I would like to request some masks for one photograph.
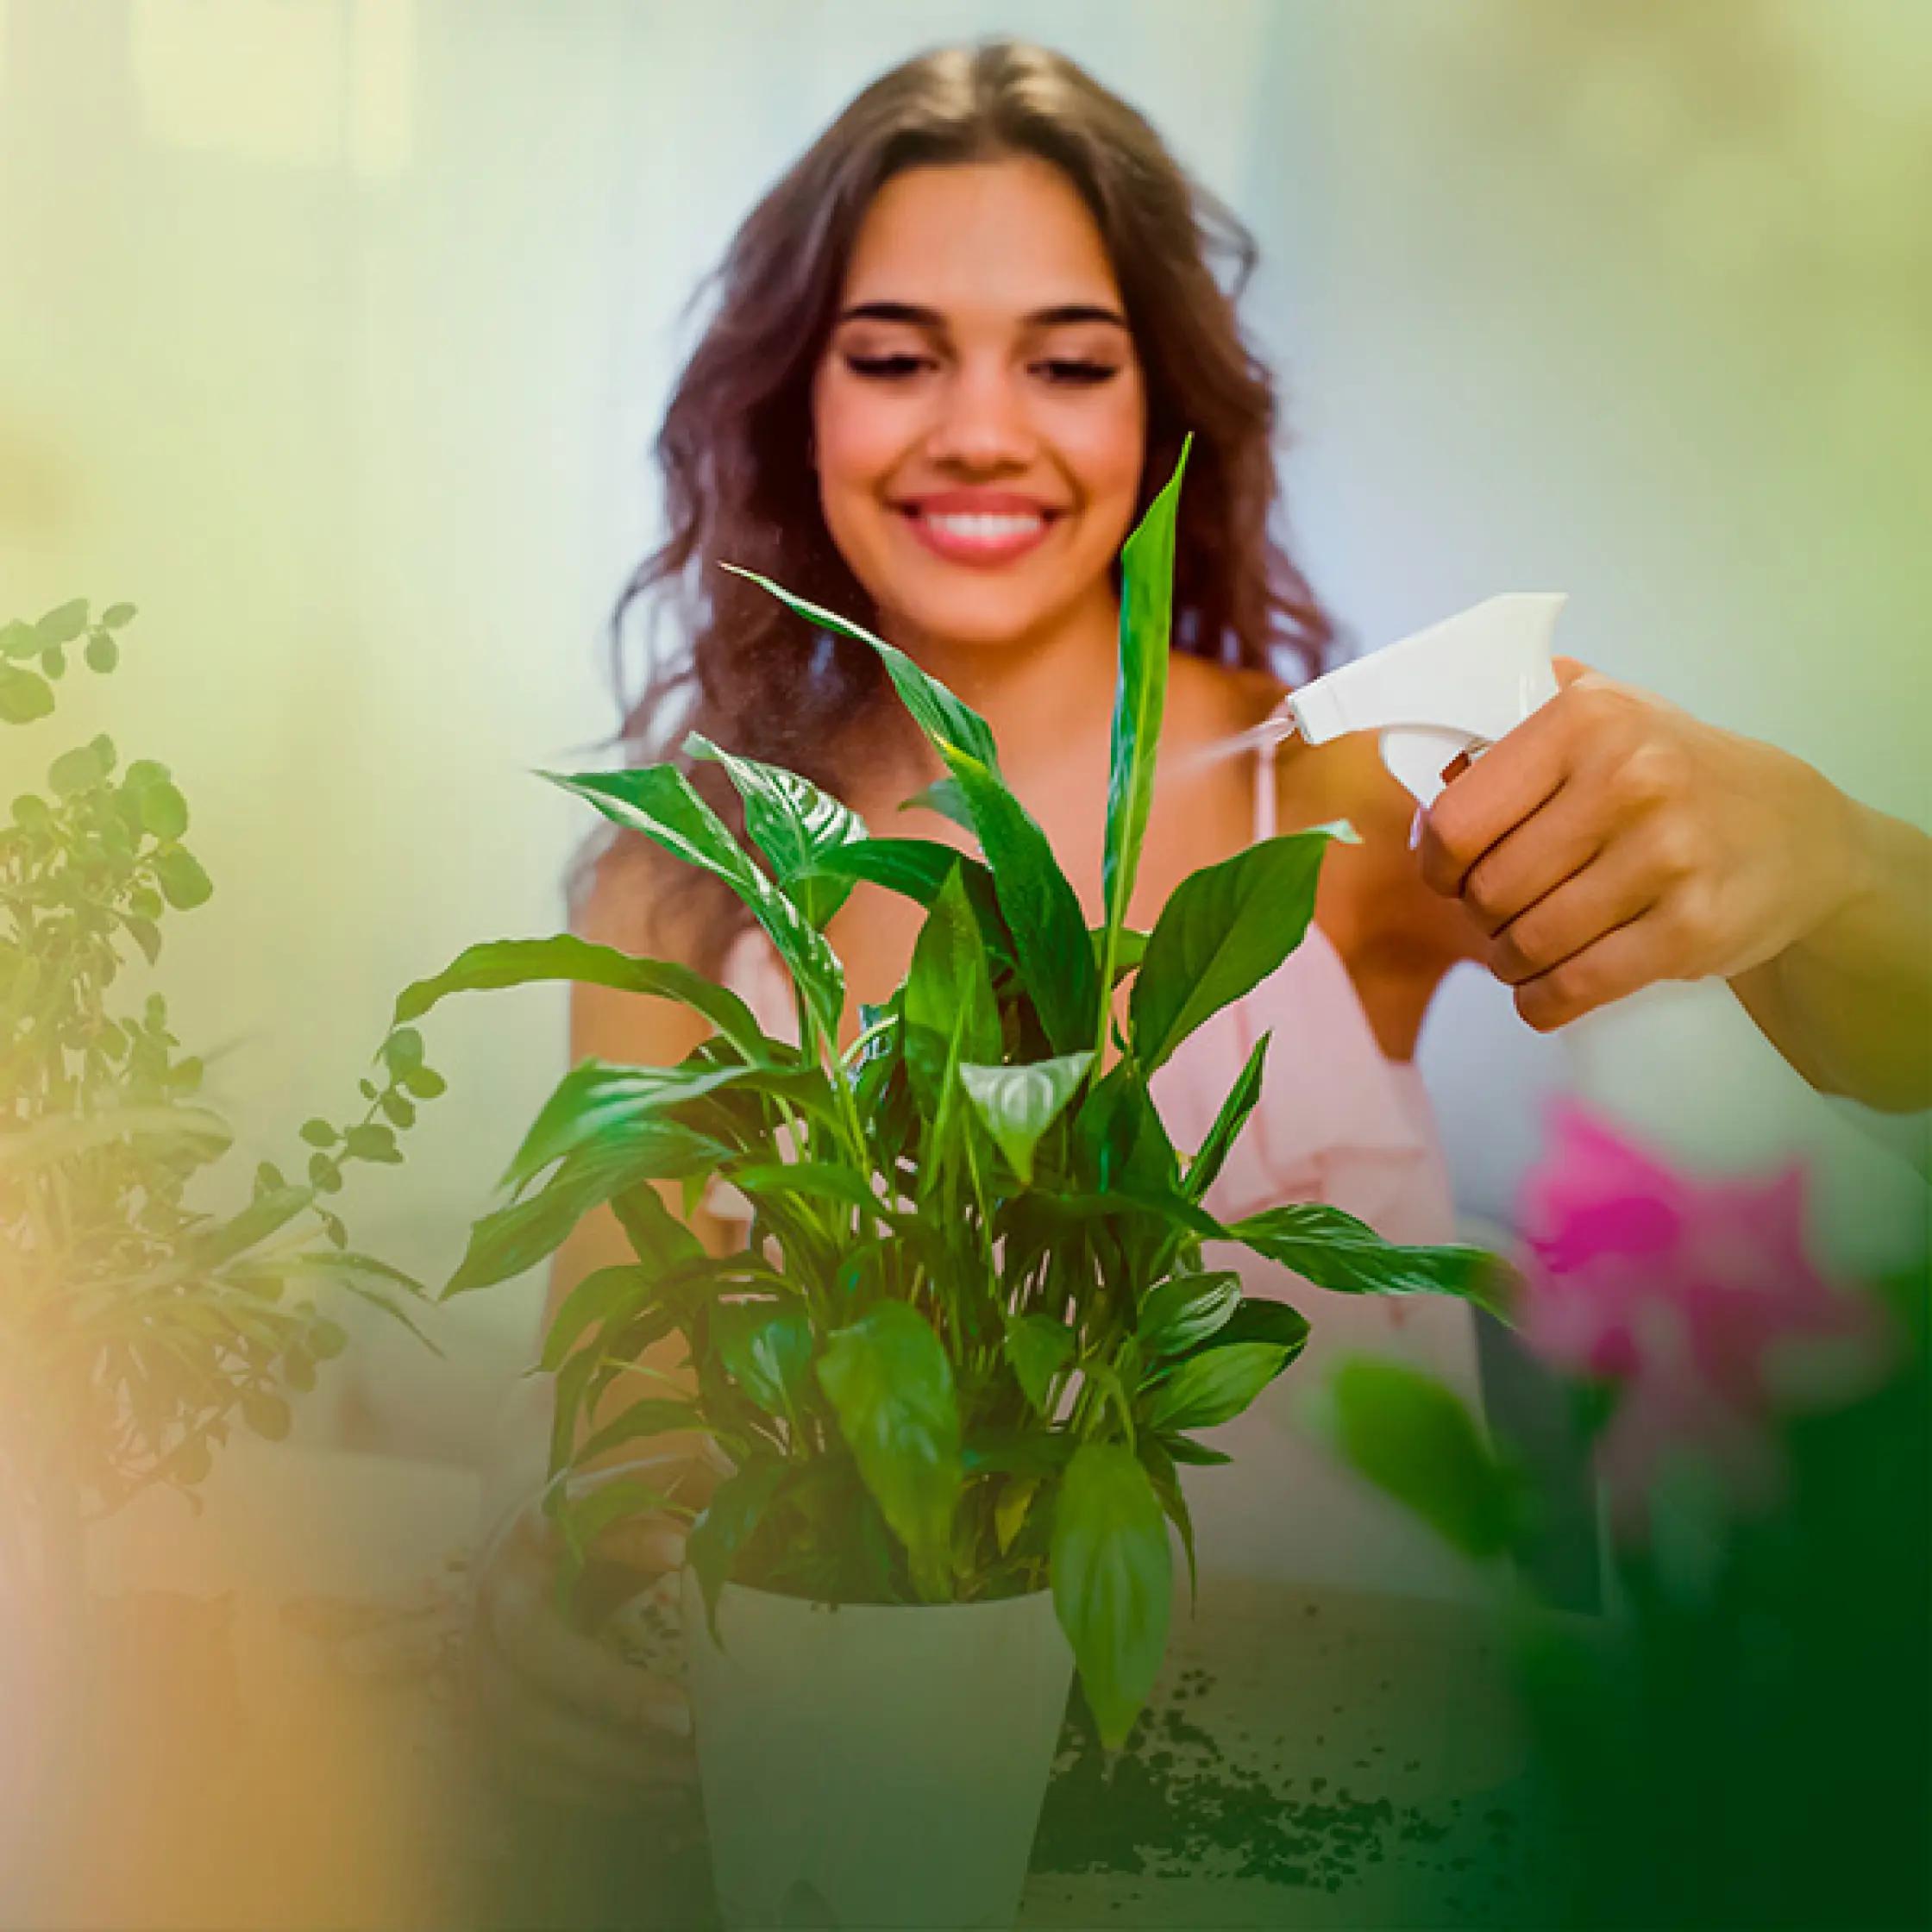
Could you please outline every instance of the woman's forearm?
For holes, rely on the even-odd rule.
[[[1932,837],[1903,821],[1847,800],[1845,862],[1851,886],[1842,905],[1810,933],[1762,964],[1732,977],[1728,982],[1747,1011],[1780,1054],[1814,1087],[1892,1113],[1932,1107]]]

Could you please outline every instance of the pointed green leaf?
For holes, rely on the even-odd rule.
[[[1103,861],[1104,924],[1101,954],[1101,982],[1111,986],[1118,944],[1134,885],[1152,796],[1156,761],[1168,682],[1176,520],[1191,436],[1184,443],[1174,473],[1123,548],[1119,680],[1112,731],[1108,802]]]
[[[885,1301],[853,1325],[834,1333],[818,1364],[818,1374],[867,1485],[892,1529],[906,1546],[921,1595],[933,1601],[947,1597],[953,1519],[961,1484],[960,1424],[951,1365],[943,1345],[924,1317],[906,1303]]]
[[[902,1012],[908,1035],[924,1035],[940,1044],[957,1040],[957,1058],[978,1062],[999,1057],[1003,1037],[985,954],[959,872],[950,872],[935,898],[915,944],[904,987]],[[929,1115],[938,1112],[944,1047],[908,1057],[908,1069]]]
[[[1125,1445],[1113,1442],[1083,1444],[1069,1465],[1056,1499],[1050,1565],[1057,1615],[1076,1656],[1086,1696],[1098,1722],[1103,1745],[1111,1749],[1121,1745],[1155,1683],[1164,1653],[1171,1604],[1172,1557],[1163,1508],[1145,1469]]]
[[[1022,1182],[1032,1183],[1033,1154],[1038,1141],[1084,1080],[1093,1062],[1092,1053],[1083,1051],[1030,1064],[1015,1066],[961,1063],[958,1076],[973,1107]]]
[[[1043,1415],[1048,1415],[1052,1381],[1072,1360],[1076,1344],[1073,1332],[1064,1322],[1044,1314],[1023,1314],[1008,1324],[1004,1343],[1006,1356],[1028,1402]]]
[[[1147,1392],[1145,1417],[1147,1427],[1157,1432],[1211,1427],[1241,1414],[1264,1387],[1288,1366],[1289,1352],[1267,1342],[1239,1342],[1211,1347],[1185,1358]]]
[[[714,1169],[728,1151],[720,1144],[675,1123],[647,1118],[566,1157],[543,1189],[477,1222],[461,1264],[442,1291],[445,1298],[519,1275],[553,1252],[592,1209],[644,1181],[678,1178]]]
[[[789,1050],[768,1039],[742,999],[682,964],[636,957],[567,933],[543,938],[486,942],[468,948],[440,974],[412,983],[397,1000],[393,1020],[398,1026],[423,1017],[441,1000],[455,994],[543,982],[570,982],[674,1000],[699,1013],[751,1060],[789,1058]],[[411,1080],[411,1089],[424,1098],[422,1088]]]
[[[520,1189],[544,1169],[566,1155],[626,1132],[643,1120],[668,1115],[669,1110],[744,1077],[750,1070],[739,1065],[657,1068],[622,1065],[593,1058],[578,1063],[562,1079],[547,1100],[499,1184],[508,1189]]]
[[[784,1463],[762,1458],[748,1463],[722,1482],[691,1531],[687,1547],[687,1559],[699,1581],[714,1640],[718,1596],[739,1554],[758,1529],[787,1471]]]
[[[749,1397],[768,1414],[780,1417],[795,1414],[807,1399],[814,1338],[812,1326],[801,1300],[792,1298],[719,1302],[711,1313],[711,1336],[727,1371]]]
[[[795,906],[752,861],[681,772],[668,765],[605,773],[541,775],[563,789],[586,800],[615,824],[649,837],[674,856],[709,872],[730,886],[748,906],[768,935],[825,1036],[836,1040],[844,994],[843,970],[821,933],[803,918]]]
[[[1386,1241],[1360,1220],[1326,1203],[1299,1203],[1274,1208],[1229,1226],[1227,1236],[1295,1272],[1316,1286],[1339,1292],[1358,1294],[1436,1294],[1459,1296],[1508,1317],[1509,1276],[1496,1258],[1480,1250],[1463,1245],[1401,1246]]]
[[[840,800],[788,769],[728,753],[694,732],[687,739],[687,752],[722,764],[744,802],[748,833],[772,866],[781,886],[811,925],[822,931],[850,894],[851,881],[819,869],[819,862],[826,852],[866,839],[864,822]]]
[[[199,862],[185,849],[178,847],[160,854],[155,860],[155,875],[169,904],[179,911],[191,910],[206,902],[212,896],[213,885]]]
[[[41,647],[56,647],[72,642],[86,628],[89,607],[87,599],[73,599],[50,611],[36,621],[34,629]]]
[[[1270,839],[1191,875],[1176,890],[1157,919],[1133,987],[1129,1012],[1135,1053],[1150,1075],[1206,1019],[1250,991],[1278,968],[1301,942],[1313,915],[1320,864],[1336,830],[1324,828]]]
[[[997,772],[997,755],[992,734],[984,719],[896,649],[865,629],[786,590],[758,574],[728,565],[724,568],[762,588],[814,627],[867,646],[879,656],[906,707],[934,745],[964,750],[988,770]]]
[[[1226,1325],[1242,1300],[1240,1276],[1229,1270],[1177,1276],[1160,1283],[1144,1298],[1137,1317],[1136,1335],[1149,1357],[1182,1354],[1201,1344]]]
[[[1187,1170],[1183,1190],[1189,1199],[1197,1202],[1203,1201],[1220,1171],[1262,1093],[1265,1061],[1272,1034],[1264,1032],[1257,1041],[1236,1082],[1222,1103],[1205,1141]]]

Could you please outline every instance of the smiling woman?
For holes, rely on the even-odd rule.
[[[1234,306],[1256,254],[1234,216],[1181,171],[1146,120],[1062,56],[1004,42],[935,52],[895,69],[861,92],[744,219],[712,279],[709,323],[674,390],[658,441],[668,536],[631,579],[618,618],[646,610],[674,639],[626,704],[622,743],[635,758],[674,755],[687,728],[847,793],[898,730],[875,661],[838,637],[819,635],[721,567],[748,568],[919,647],[929,668],[972,696],[984,665],[960,656],[993,643],[1008,656],[1074,624],[1097,677],[1111,678],[1114,554],[1191,432],[1195,436],[1176,549],[1175,643],[1180,652],[1248,669],[1320,670],[1333,630],[1300,573],[1267,532],[1275,490],[1275,389],[1240,333]],[[627,851],[649,870],[648,893],[715,962],[743,925],[731,896]],[[735,827],[738,803],[712,770],[693,778]]]

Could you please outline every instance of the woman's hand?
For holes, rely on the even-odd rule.
[[[679,1686],[625,1659],[559,1611],[555,1585],[558,1551],[555,1532],[535,1509],[526,1511],[479,1576],[470,1675],[492,1768],[507,1787],[537,1802],[611,1812],[633,1810],[690,1785],[694,1776],[688,1709]],[[683,1562],[684,1530],[666,1518],[622,1526],[599,1542],[602,1550],[616,1539],[627,1596],[677,1572]]]
[[[1425,880],[1440,893],[1461,899],[1488,937],[1487,963],[1515,990],[1516,1009],[1531,1026],[1546,1032],[1659,981],[1735,976],[1770,962],[1823,926],[1864,888],[1856,806],[1797,757],[1705,724],[1663,700],[1559,659],[1560,693],[1447,787],[1427,817],[1420,849]]]

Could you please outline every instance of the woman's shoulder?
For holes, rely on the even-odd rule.
[[[693,907],[662,890],[662,870],[649,862],[648,855],[620,844],[606,851],[593,868],[571,925],[579,938],[633,955],[694,963],[699,957],[701,936]],[[570,1013],[572,1058],[593,1057],[628,1064],[674,1065],[701,1043],[711,1029],[700,1015],[673,1001],[580,982],[572,988]]]

